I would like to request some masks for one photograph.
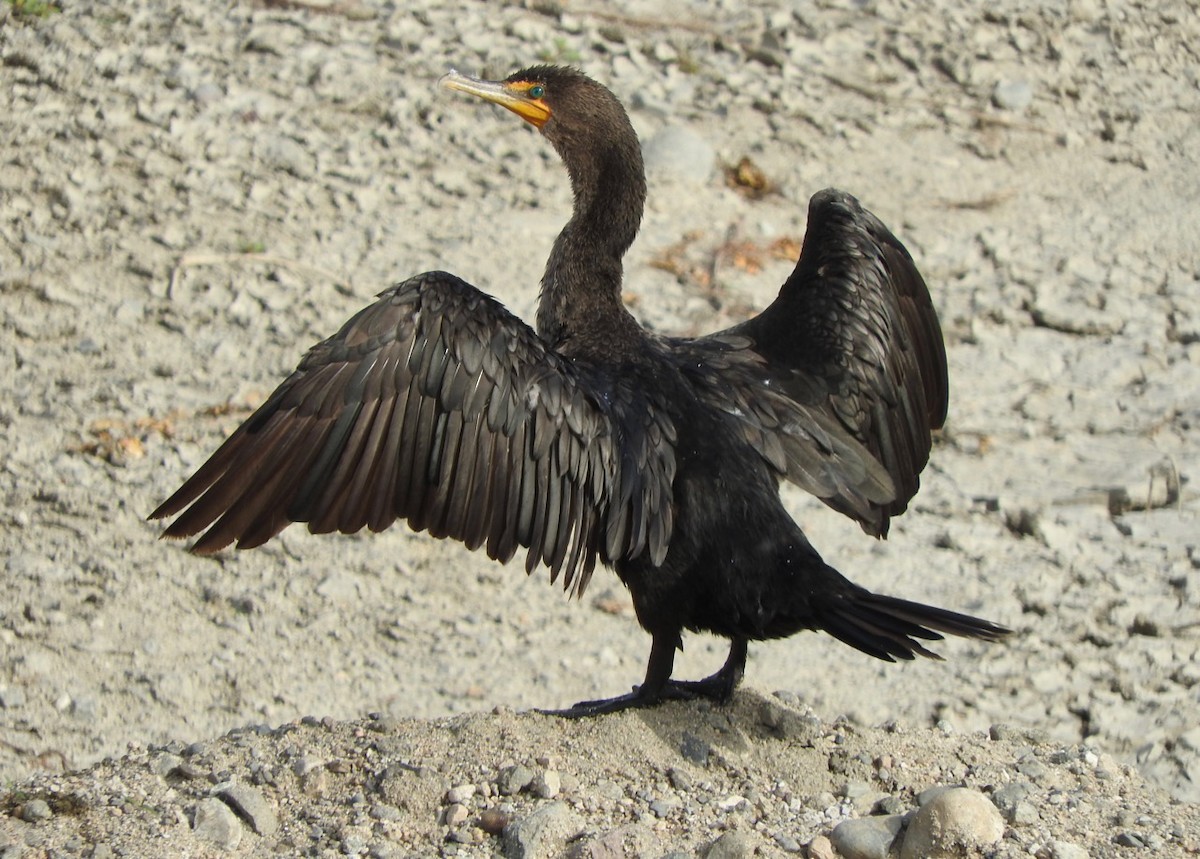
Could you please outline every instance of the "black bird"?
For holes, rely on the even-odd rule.
[[[593,715],[685,696],[727,700],[743,676],[748,643],[817,628],[883,661],[935,655],[923,643],[950,634],[993,640],[1009,631],[985,620],[867,591],[826,564],[779,501],[779,482],[789,479],[880,538],[913,495],[947,405],[947,372],[942,333],[926,286],[904,246],[851,195],[828,189],[812,197],[800,260],[773,303],[756,318],[700,339],[658,336],[641,328],[622,303],[622,258],[640,227],[646,189],[639,141],[620,102],[606,88],[574,69],[537,65],[492,83],[449,72],[441,84],[504,106],[537,127],[565,162],[574,194],[574,213],[553,245],[541,284],[535,331],[480,290],[445,272],[427,272],[392,287],[304,357],[297,369],[150,518],[178,515],[164,536],[200,536],[194,552],[259,546],[292,522],[305,522],[313,533],[380,531],[399,518],[437,537],[452,537],[504,563],[525,547],[527,573],[541,565],[575,594],[583,593],[598,561],[612,568],[630,590],[639,622],[653,637],[645,679],[631,694],[577,704],[562,715]],[[687,682],[670,679],[684,629],[711,632],[732,640],[725,666],[705,680]]]

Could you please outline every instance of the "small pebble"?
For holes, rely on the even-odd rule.
[[[292,770],[296,776],[303,777],[322,766],[325,762],[313,756],[304,755],[295,759],[292,764]]]
[[[739,795],[731,795],[718,801],[717,806],[723,811],[729,812],[748,804],[748,801],[743,797]]]
[[[685,792],[692,789],[692,782],[690,776],[683,770],[675,768],[671,768],[668,772],[668,779],[673,788],[678,791]]]
[[[820,730],[820,721],[810,716],[805,716],[773,700],[767,699],[762,702],[758,716],[761,723],[772,730],[777,738],[785,740],[797,740],[810,738]]]
[[[1023,111],[1031,104],[1033,96],[1033,89],[1030,83],[1024,80],[998,82],[993,90],[992,97],[993,103],[1000,108],[1013,111]]]
[[[1024,781],[1016,781],[1004,785],[996,789],[991,796],[991,800],[1010,823],[1018,823],[1018,814],[1024,817],[1028,812],[1021,809],[1022,805],[1032,807],[1026,800],[1036,789],[1032,783]]]
[[[561,787],[561,781],[559,773],[552,769],[548,769],[535,776],[529,787],[535,796],[545,799],[552,799],[559,794]]]
[[[1015,825],[1025,826],[1033,824],[1040,820],[1040,814],[1033,803],[1026,801],[1020,801],[1013,807],[1010,822]]]
[[[498,809],[485,809],[480,815],[478,824],[480,829],[491,835],[499,835],[503,831],[510,821],[510,815]]]
[[[196,808],[193,824],[193,832],[199,838],[226,850],[235,850],[242,840],[243,826],[231,809],[222,801],[214,797],[210,797],[201,801]]]
[[[902,814],[906,811],[907,807],[906,803],[900,797],[889,795],[883,797],[876,802],[872,809],[873,814],[895,815]]]
[[[527,767],[520,764],[503,769],[498,780],[499,792],[503,795],[514,795],[525,789],[534,779],[535,773]]]
[[[1049,844],[1048,859],[1088,859],[1088,854],[1085,849],[1073,843],[1057,840]]]
[[[403,815],[399,808],[395,806],[386,804],[376,804],[371,807],[370,815],[373,819],[382,821],[395,822],[403,819]]]
[[[506,859],[533,859],[537,857],[557,856],[564,851],[568,841],[578,835],[584,828],[581,818],[563,802],[556,801],[541,806],[528,815],[510,822],[503,830],[503,851]]]
[[[21,811],[20,819],[31,823],[50,819],[52,816],[52,811],[48,803],[41,799],[34,799],[25,803]]]
[[[676,807],[676,803],[661,799],[655,799],[649,805],[650,810],[657,818],[666,818]]]
[[[887,859],[892,844],[903,827],[903,818],[898,815],[846,819],[836,826],[831,835],[831,840],[838,853],[846,859]]]
[[[823,835],[818,835],[811,840],[808,845],[808,855],[809,859],[838,859],[837,854],[830,839]]]
[[[774,839],[779,848],[788,853],[800,853],[803,849],[801,843],[789,834],[780,832],[774,835]]]
[[[363,836],[356,833],[348,833],[342,837],[340,845],[343,854],[347,856],[360,856],[366,852],[367,842]]]
[[[733,830],[725,833],[715,840],[704,855],[706,859],[748,859],[756,853],[756,847],[754,841],[744,832]]]
[[[1035,758],[1029,757],[1018,762],[1017,769],[1024,775],[1035,782],[1045,778],[1049,771],[1047,766],[1043,763]]]

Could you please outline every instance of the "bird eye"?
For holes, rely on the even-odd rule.
[[[528,90],[529,97],[536,99],[542,98],[544,95],[544,87],[540,85],[533,85]]]

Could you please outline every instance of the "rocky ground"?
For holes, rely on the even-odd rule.
[[[0,3],[0,326],[7,395],[1,400],[0,773],[0,855],[557,855],[742,855],[827,850],[825,838],[844,817],[906,820],[927,787],[962,784],[988,796],[1004,821],[996,856],[1181,855],[1200,850],[1200,599],[1195,466],[1200,448],[1200,21],[1179,3],[816,3],[432,4],[253,2],[68,3],[41,18]],[[787,500],[824,556],[864,586],[985,615],[1017,630],[1003,645],[948,641],[943,663],[885,666],[814,635],[754,647],[744,694],[726,710],[693,703],[576,725],[522,711],[623,691],[640,678],[648,645],[616,580],[599,575],[583,602],[459,548],[399,529],[382,535],[314,538],[295,528],[257,551],[193,558],[143,520],[317,341],[388,284],[427,268],[448,268],[530,317],[543,259],[571,204],[566,180],[549,147],[515,117],[435,87],[447,67],[492,77],[543,60],[577,63],[628,103],[650,164],[650,208],[627,265],[629,304],[649,326],[682,334],[722,328],[768,302],[790,269],[810,193],[832,184],[856,194],[906,242],[931,285],[949,344],[953,405],[918,498],[884,544],[797,492]],[[690,637],[678,673],[700,677],[724,660],[721,641]]]

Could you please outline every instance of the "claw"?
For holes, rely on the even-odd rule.
[[[594,717],[636,708],[650,707],[667,700],[690,700],[704,698],[721,703],[729,702],[742,678],[747,654],[747,640],[733,639],[729,656],[723,667],[712,675],[700,681],[682,681],[669,679],[674,650],[679,637],[670,637],[655,637],[645,683],[626,694],[612,698],[583,701],[565,709],[536,709],[540,714],[573,719]]]
[[[540,714],[570,719],[588,718],[620,712],[624,710],[649,706],[656,702],[642,697],[636,691],[631,693],[613,698],[592,700],[579,702],[568,708],[562,709],[535,710]]]

